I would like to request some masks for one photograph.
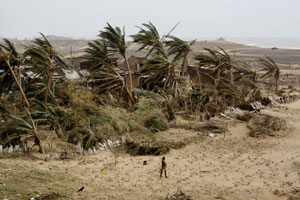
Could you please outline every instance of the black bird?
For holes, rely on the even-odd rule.
[[[80,188],[77,192],[82,192],[83,191],[85,187],[84,186]]]

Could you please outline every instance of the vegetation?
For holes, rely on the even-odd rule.
[[[42,138],[46,138],[53,132],[61,140],[74,144],[80,143],[86,149],[94,146],[98,143],[110,138],[117,138],[122,135],[139,131],[145,133],[163,131],[168,129],[168,121],[174,120],[176,112],[180,111],[213,116],[231,106],[244,108],[251,103],[261,98],[261,84],[254,69],[247,63],[239,61],[223,49],[205,49],[206,52],[195,55],[192,60],[197,64],[195,68],[197,80],[191,79],[186,73],[193,43],[197,40],[185,41],[171,34],[175,27],[168,34],[161,36],[155,26],[151,22],[142,24],[137,34],[131,35],[133,42],[140,46],[138,51],[148,50],[145,63],[139,72],[147,78],[142,85],[145,90],[143,96],[137,99],[133,95],[133,84],[131,67],[128,61],[127,52],[130,43],[125,41],[125,29],[114,27],[109,24],[101,31],[97,39],[88,43],[84,57],[85,61],[92,65],[84,85],[68,81],[60,82],[53,81],[53,74],[56,70],[68,68],[63,59],[56,51],[45,35],[41,34],[41,38],[34,39],[33,44],[26,47],[24,54],[18,53],[10,41],[4,39],[4,44],[0,45],[0,96],[7,94],[13,84],[17,84],[20,91],[20,111],[11,104],[14,100],[7,101],[0,98],[0,127],[1,143],[6,145],[18,143],[25,145],[26,141],[30,141],[37,146],[40,152],[44,152]],[[277,92],[279,85],[280,71],[278,65],[268,56],[266,59],[258,59],[266,73],[259,78],[270,80],[271,85],[275,83]],[[126,64],[129,81],[115,69],[113,60],[118,57],[122,57]],[[21,81],[21,69],[24,64],[31,66],[34,77],[26,80],[26,84],[24,88]],[[22,110],[22,98],[28,107]],[[92,85],[91,91],[86,85]],[[176,71],[181,70],[181,74]]]

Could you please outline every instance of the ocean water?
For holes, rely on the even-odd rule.
[[[227,37],[229,38],[224,38],[228,41],[236,42],[239,43],[251,46],[254,46],[266,48],[271,48],[273,47],[291,49],[300,49],[300,37],[298,38],[283,38],[277,37],[279,38],[273,37],[260,37],[262,38],[256,37]]]

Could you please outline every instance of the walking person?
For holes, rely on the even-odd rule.
[[[162,163],[160,171],[160,176],[161,178],[164,171],[164,173],[166,178],[167,178],[167,174],[166,169],[167,165],[165,159],[165,157],[162,157]]]

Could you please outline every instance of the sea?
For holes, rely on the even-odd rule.
[[[292,37],[286,38],[288,37],[224,37],[225,40],[235,42],[246,45],[259,47],[266,48],[272,48],[274,47],[286,49],[300,49],[300,38]]]

